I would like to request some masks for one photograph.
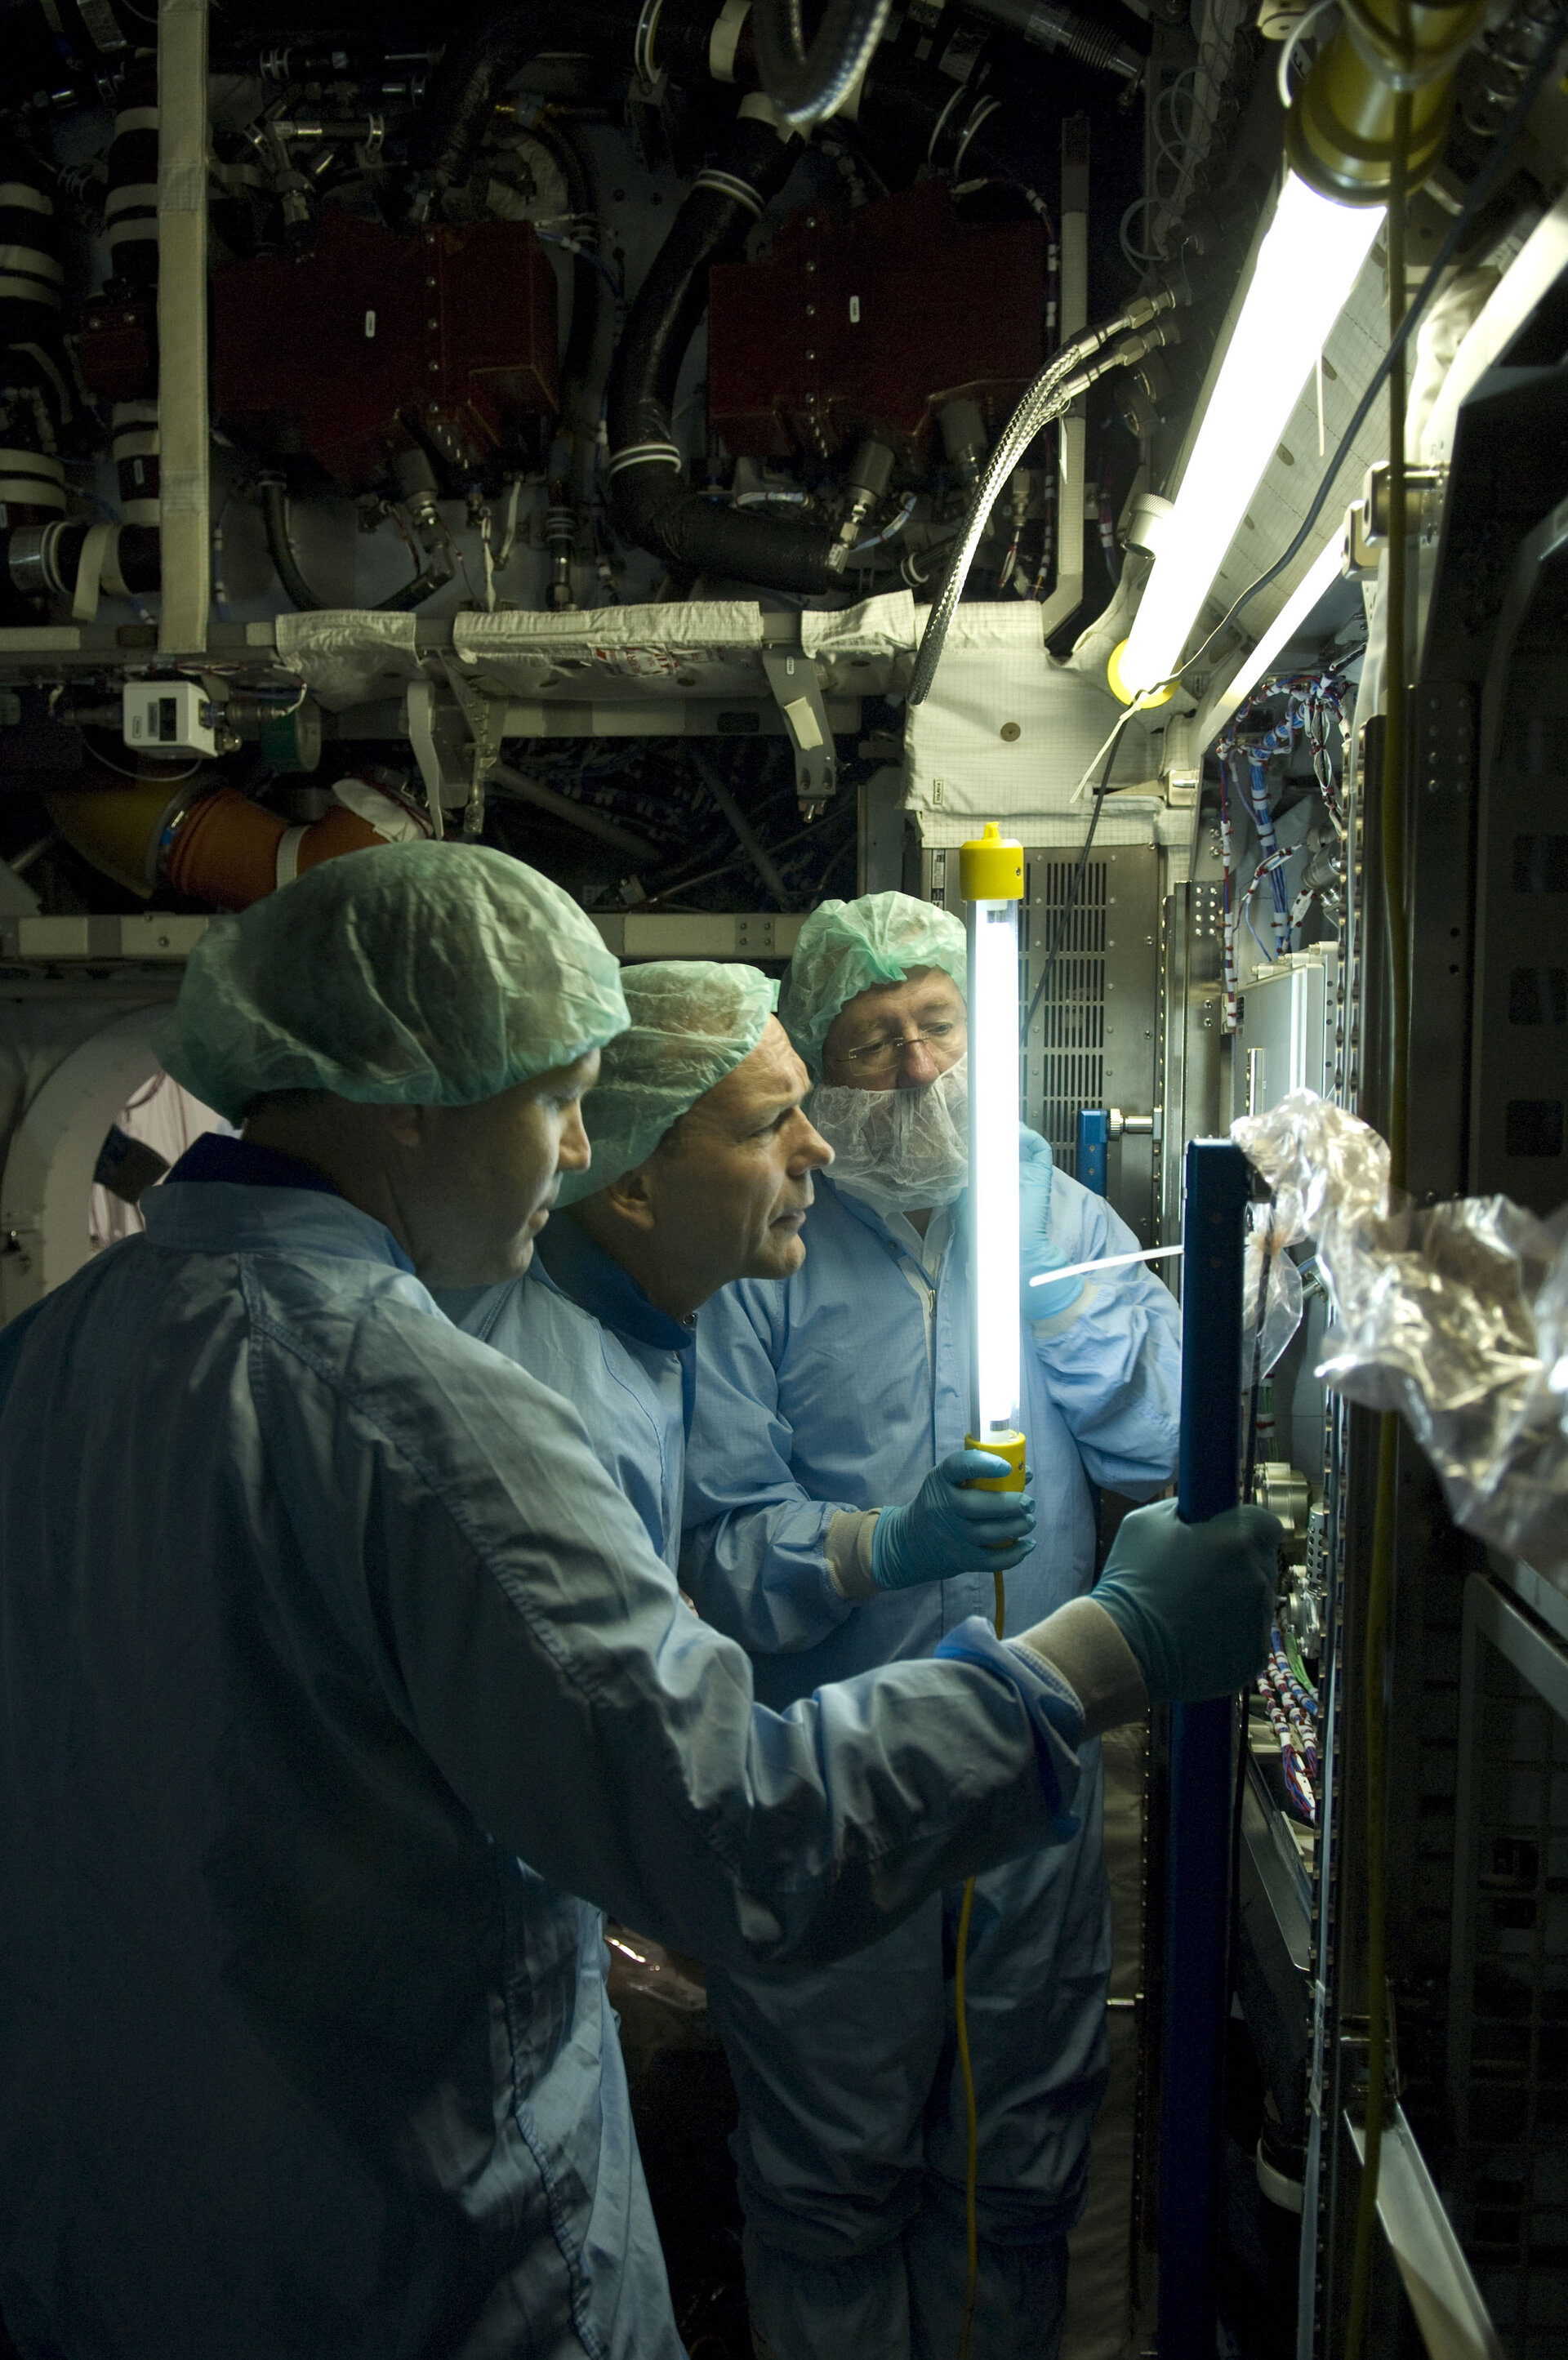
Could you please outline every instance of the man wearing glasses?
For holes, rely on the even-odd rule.
[[[991,1612],[995,1563],[964,1519],[970,1313],[962,1200],[967,1182],[965,942],[958,919],[900,893],[823,904],[804,924],[778,1012],[817,1082],[808,1110],[836,1154],[804,1227],[805,1263],[784,1285],[745,1282],[713,1298],[699,1327],[696,1407],[687,1459],[683,1579],[703,1613],[750,1650],[759,1698],[781,1710],[855,1669],[925,1655],[967,1615]],[[966,2281],[965,2125],[951,1994],[959,1887],[858,1956],[805,1976],[712,1970],[708,1994],[740,2093],[739,2164],[752,2330],[762,2360],[949,2360],[959,2348]],[[979,2118],[979,2283],[971,2349],[994,2360],[1056,2353],[1065,2298],[1066,2235],[1083,2201],[1091,2128],[1107,2073],[1108,1904],[1101,1851],[1099,1748],[1086,1753],[1080,1835],[1056,1852],[1011,1863],[979,1879],[968,1947],[968,2017]],[[1024,1410],[1037,1524],[1005,1554],[1008,1632],[1088,1590],[1095,1575],[1094,1483],[1145,1498],[1164,1488],[1176,1464],[1179,1327],[1172,1296],[1146,1269],[1029,1287],[1035,1276],[1136,1246],[1103,1200],[1053,1170],[1046,1142],[1024,1133],[1021,1212]]]

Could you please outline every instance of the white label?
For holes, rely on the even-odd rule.
[[[782,708],[784,716],[795,737],[798,748],[803,751],[813,749],[824,744],[823,735],[809,698],[803,697],[787,702]]]
[[[849,299],[849,317],[852,324],[860,323],[861,315],[861,298],[857,295],[851,295]]]
[[[364,333],[367,340],[373,339],[376,333],[377,315],[373,309],[367,309],[365,313],[364,323]]]

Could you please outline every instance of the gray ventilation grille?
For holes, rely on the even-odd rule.
[[[1107,863],[1090,858],[1025,1049],[1025,1099],[1029,1123],[1047,1137],[1059,1167],[1075,1175],[1077,1116],[1080,1109],[1103,1105],[1106,1004]],[[1032,1000],[1072,886],[1078,855],[1070,851],[1059,859],[1038,854],[1027,862],[1024,937],[1025,1006]]]

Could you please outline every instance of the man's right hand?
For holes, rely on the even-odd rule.
[[[1284,1528],[1271,1513],[1255,1506],[1236,1507],[1201,1524],[1181,1522],[1175,1502],[1168,1500],[1126,1516],[1091,1597],[1115,1622],[1140,1667],[1152,1703],[1196,1702],[1234,1693],[1254,1680],[1267,1658]]]
[[[993,1492],[968,1488],[976,1478],[1006,1475],[1008,1462],[992,1452],[966,1448],[951,1454],[929,1472],[914,1502],[880,1511],[872,1538],[872,1572],[879,1589],[897,1590],[974,1571],[1006,1571],[1034,1549],[1035,1502],[1029,1491]]]

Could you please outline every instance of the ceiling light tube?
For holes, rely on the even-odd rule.
[[[1352,208],[1332,202],[1288,172],[1206,410],[1128,639],[1115,658],[1121,693],[1130,699],[1175,672],[1217,574],[1334,323],[1347,300],[1384,219],[1383,208]]]
[[[1343,530],[1330,539],[1251,652],[1204,715],[1204,742],[1224,728],[1326,592],[1343,575]]]

